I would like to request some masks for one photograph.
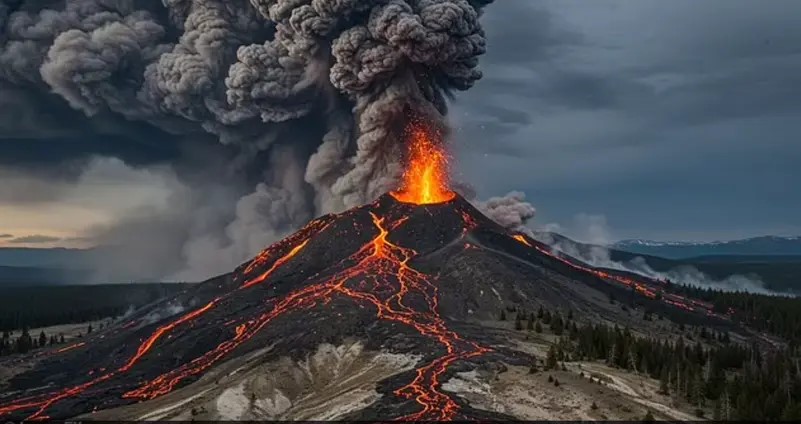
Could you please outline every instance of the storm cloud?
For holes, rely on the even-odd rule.
[[[725,239],[756,235],[801,233],[801,198],[792,182],[800,180],[801,144],[796,142],[801,130],[801,28],[797,24],[801,3],[791,0],[758,3],[748,0],[671,1],[563,0],[490,2],[481,0],[301,1],[120,0],[28,1],[0,4],[0,177],[0,202],[31,208],[47,204],[84,205],[103,168],[115,183],[124,207],[112,208],[115,189],[106,184],[92,206],[105,212],[77,235],[104,244],[127,244],[136,255],[120,257],[133,274],[147,268],[147,277],[174,276],[191,279],[223,271],[316,214],[355,206],[392,186],[400,169],[397,125],[410,108],[442,124],[448,112],[459,179],[482,200],[513,191],[525,192],[537,211],[518,194],[494,200],[498,217],[521,230],[557,222],[567,228],[573,215],[605,215],[610,238]]]
[[[138,206],[117,215],[112,222],[100,222],[84,231],[100,243],[127,246],[133,253],[119,259],[132,269],[147,267],[148,277],[170,274],[186,278],[198,278],[228,269],[316,215],[363,204],[397,185],[404,147],[402,134],[411,113],[435,126],[444,127],[448,96],[454,91],[469,89],[482,75],[477,66],[486,45],[479,17],[486,0],[252,0],[69,0],[22,0],[2,5],[0,19],[0,96],[3,108],[14,111],[0,117],[0,171],[39,190],[33,195],[10,186],[1,195],[15,203],[64,201],[83,186],[99,155],[122,160],[117,168],[140,167],[171,190],[166,204]],[[131,259],[156,250],[164,260],[136,266]]]
[[[800,180],[801,145],[797,141],[801,126],[801,30],[797,23],[801,5],[793,0],[764,3],[743,0],[677,1],[673,2],[605,0],[591,3],[571,1],[511,2],[496,3],[482,17],[487,33],[487,54],[482,65],[486,76],[472,91],[458,95],[452,110],[459,142],[458,163],[482,198],[513,190],[524,191],[539,208],[535,225],[566,221],[578,213],[604,214],[617,238],[727,239],[771,233],[792,235],[801,233],[801,199],[791,181]]]

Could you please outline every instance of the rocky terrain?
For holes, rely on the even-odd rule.
[[[557,256],[534,240],[500,227],[459,196],[443,203],[420,205],[400,202],[389,193],[370,204],[339,214],[322,216],[233,271],[138,310],[124,321],[91,334],[77,344],[26,357],[14,356],[2,359],[5,378],[0,389],[0,418],[194,419],[347,420],[406,419],[633,419],[650,410],[657,417],[683,419],[689,417],[657,393],[652,380],[592,363],[575,362],[549,373],[529,371],[541,363],[556,336],[515,330],[510,321],[498,321],[501,311],[546,309],[572,314],[578,322],[610,323],[652,336],[673,337],[672,326],[700,324],[748,340],[755,336],[702,302],[661,292],[660,282],[593,269],[570,258]],[[659,319],[643,320],[642,312],[610,303],[609,298],[636,298],[637,307],[653,312]],[[563,382],[556,387],[548,378]]]

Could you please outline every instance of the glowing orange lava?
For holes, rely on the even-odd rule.
[[[206,352],[153,378],[139,382],[138,386],[123,393],[122,397],[128,399],[147,400],[168,394],[190,377],[199,375],[222,360],[233,351],[252,338],[273,321],[285,314],[326,304],[336,297],[350,299],[374,309],[377,318],[405,325],[441,346],[442,354],[418,368],[412,381],[394,391],[395,395],[416,402],[420,408],[417,412],[400,419],[419,421],[438,421],[459,418],[460,405],[441,390],[442,379],[451,364],[488,353],[490,349],[465,338],[448,328],[446,321],[439,314],[438,288],[432,277],[414,268],[411,263],[419,253],[390,240],[392,234],[408,221],[408,216],[389,218],[393,213],[382,216],[370,212],[375,235],[325,277],[307,279],[304,283],[283,297],[267,299],[263,310],[254,317],[237,318],[226,322],[225,327],[233,330],[228,338]],[[266,281],[279,268],[302,252],[314,237],[330,225],[334,218],[327,216],[314,221],[298,232],[267,249],[249,264],[240,275],[245,281],[235,289],[159,327],[140,343],[137,350],[121,365],[109,371],[101,368],[95,377],[81,384],[51,392],[18,399],[9,404],[0,406],[0,416],[17,411],[33,411],[27,418],[31,420],[48,418],[47,411],[55,404],[65,399],[77,396],[132,369],[176,328],[188,325],[197,318],[218,306],[231,295]],[[613,280],[631,287],[649,298],[657,298],[657,293],[650,288],[630,278],[611,274],[576,263],[548,250],[524,235],[512,234],[514,239],[577,270],[608,280]],[[693,311],[693,305],[702,306],[711,314],[711,306],[689,301],[681,296],[663,293],[662,301],[681,308]],[[478,225],[468,212],[460,211],[465,231]],[[256,269],[268,269],[254,276]],[[84,345],[67,346],[64,351]],[[467,242],[466,247],[480,248]]]
[[[533,244],[522,234],[515,234],[512,237],[521,243],[555,259],[574,269],[590,274],[605,280],[611,280],[632,288],[637,292],[651,299],[661,298],[663,302],[688,311],[693,312],[697,310],[693,305],[698,307],[709,316],[722,317],[711,310],[714,307],[710,304],[687,298],[678,294],[668,293],[658,293],[647,286],[631,278],[618,275],[614,275],[604,271],[595,269],[575,263],[561,256],[539,246]]]
[[[448,156],[440,140],[439,134],[427,128],[422,124],[416,123],[409,129],[408,152],[407,161],[400,189],[391,193],[398,201],[421,205],[447,202],[455,198],[455,193],[449,189],[448,164]]]
[[[61,353],[80,347],[84,346],[86,343],[84,342],[80,342],[75,344],[64,347],[55,351],[55,353]]]
[[[461,336],[448,328],[438,311],[439,302],[438,289],[429,276],[413,268],[410,263],[417,254],[415,250],[398,245],[389,240],[391,233],[407,222],[408,216],[390,219],[371,213],[372,222],[377,234],[344,262],[349,264],[325,278],[301,287],[281,298],[268,300],[262,313],[237,325],[229,339],[196,358],[149,380],[142,381],[138,387],[124,393],[122,398],[142,400],[152,399],[169,393],[187,378],[204,372],[251,338],[276,318],[290,312],[307,309],[330,302],[334,296],[345,297],[374,308],[377,318],[406,325],[442,346],[443,355],[418,368],[414,380],[393,392],[398,396],[415,401],[421,408],[418,412],[400,419],[437,421],[456,419],[460,406],[440,389],[442,377],[452,363],[481,355],[491,350]],[[35,410],[27,419],[46,419],[45,411],[61,400],[79,395],[91,387],[107,381],[130,370],[167,334],[214,308],[231,292],[158,328],[140,344],[136,352],[119,368],[96,377],[84,383],[55,392],[24,398],[0,407],[0,415],[22,410]],[[323,230],[331,221],[325,217],[310,224],[299,233],[278,243],[257,257],[244,274],[245,278],[259,266],[272,265],[257,277],[248,280],[234,291],[243,290],[264,281],[278,268],[300,252],[314,235]],[[471,228],[476,225],[468,214],[462,213],[464,227]],[[410,305],[412,298],[423,301],[415,307]]]
[[[259,317],[237,327],[234,337],[194,360],[159,376],[136,389],[123,394],[125,398],[150,399],[169,393],[184,379],[203,372],[227,354],[255,335],[266,325],[279,316],[290,311],[306,309],[329,302],[333,296],[340,295],[374,306],[379,319],[397,322],[410,326],[422,335],[438,341],[445,349],[445,355],[418,369],[416,378],[405,386],[395,391],[396,395],[416,401],[422,408],[418,413],[402,418],[409,420],[441,420],[454,419],[459,409],[458,404],[440,390],[440,379],[450,364],[458,360],[468,359],[490,351],[448,329],[445,322],[438,314],[437,286],[430,281],[428,276],[411,267],[408,262],[417,254],[414,250],[397,245],[388,240],[391,231],[401,226],[407,219],[401,218],[387,225],[386,219],[373,214],[372,218],[378,234],[349,258],[356,263],[340,271],[322,282],[304,287],[288,295]],[[421,310],[406,305],[404,301],[410,293],[424,298],[427,307]]]

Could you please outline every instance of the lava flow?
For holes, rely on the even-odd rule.
[[[199,308],[189,312],[174,320],[159,327],[139,345],[136,352],[118,369],[104,373],[84,383],[58,391],[27,397],[5,405],[0,405],[0,416],[22,410],[37,409],[28,419],[46,419],[44,412],[58,401],[78,395],[97,385],[129,371],[154,347],[158,341],[178,327],[192,321],[212,309],[222,300],[230,296],[235,292],[230,292],[222,296],[216,298]],[[303,229],[271,246],[254,259],[246,271],[250,270],[256,266],[274,262],[270,272],[265,273],[244,283],[238,290],[244,289],[263,282],[277,266],[279,266],[298,253],[312,235],[316,234],[328,225],[333,217],[325,216],[307,224]],[[59,353],[85,346],[84,342],[55,352]],[[129,328],[128,323],[122,328]]]
[[[631,278],[615,275],[575,263],[561,256],[539,246],[532,244],[523,234],[516,234],[512,237],[521,243],[563,263],[574,269],[591,274],[602,279],[615,281],[626,286],[634,288],[634,290],[651,299],[655,299],[659,297],[656,291],[639,282]],[[688,299],[682,296],[671,293],[662,293],[661,300],[664,302],[679,308],[692,312],[697,309],[691,305],[695,305],[702,308],[707,315],[721,317],[712,311],[712,305],[702,302]]]
[[[455,197],[455,193],[449,189],[448,166],[448,157],[441,140],[436,132],[421,123],[414,123],[408,131],[408,143],[407,165],[403,175],[400,189],[391,193],[398,201],[419,205],[441,203],[449,201]]]
[[[409,326],[422,336],[434,340],[442,346],[443,354],[418,369],[413,381],[393,392],[398,396],[416,401],[421,407],[420,411],[404,418],[412,420],[449,420],[457,416],[460,405],[440,390],[440,380],[452,363],[486,353],[491,350],[466,339],[448,328],[438,311],[438,289],[429,276],[415,269],[410,264],[418,254],[415,250],[390,242],[391,233],[402,227],[409,217],[391,210],[387,217],[369,212],[377,235],[324,276],[318,275],[308,278],[301,287],[283,297],[266,299],[264,312],[254,318],[243,317],[230,338],[197,357],[140,384],[122,395],[126,399],[147,400],[170,393],[183,381],[208,369],[258,333],[261,329],[280,316],[330,302],[335,296],[347,298],[375,308],[377,318]],[[26,398],[0,407],[0,416],[17,411],[35,410],[29,419],[44,419],[46,411],[59,401],[80,395],[93,387],[126,373],[133,368],[170,333],[207,313],[234,293],[266,281],[276,270],[298,255],[334,218],[327,216],[314,221],[302,230],[276,244],[253,260],[240,274],[245,279],[236,289],[215,298],[203,306],[159,327],[141,343],[135,353],[119,366],[86,382],[59,391]],[[391,196],[404,203],[425,205],[450,201],[457,196],[447,186],[447,157],[424,127],[415,126],[411,132],[409,163],[401,188]],[[463,228],[471,228],[476,224],[468,214],[462,212]],[[253,278],[256,268],[268,268]]]
[[[445,420],[454,418],[459,408],[453,400],[439,390],[440,378],[452,362],[484,354],[490,350],[464,339],[447,327],[437,310],[438,303],[437,288],[426,275],[412,268],[408,263],[418,254],[414,250],[396,245],[388,240],[391,231],[403,225],[405,218],[386,224],[385,219],[372,214],[373,222],[379,234],[351,256],[346,262],[355,264],[339,271],[322,282],[310,285],[291,293],[273,305],[271,309],[260,316],[237,327],[236,335],[200,357],[178,368],[165,373],[136,389],[125,393],[126,398],[151,399],[170,392],[183,380],[206,370],[224,356],[251,338],[266,325],[284,313],[305,309],[329,302],[336,295],[342,295],[375,307],[378,318],[408,325],[424,336],[437,340],[445,348],[445,354],[429,364],[418,369],[416,378],[409,384],[395,391],[397,395],[413,399],[422,406],[422,410],[404,419],[417,420]],[[424,299],[425,307],[421,310],[406,304],[411,297]]]

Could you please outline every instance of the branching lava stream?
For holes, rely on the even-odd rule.
[[[440,390],[440,379],[454,361],[475,357],[490,350],[463,338],[448,328],[438,313],[438,289],[429,276],[413,268],[409,263],[418,253],[414,250],[397,245],[389,240],[391,233],[406,222],[405,217],[388,222],[386,218],[370,213],[377,235],[343,262],[353,264],[318,282],[314,282],[279,299],[268,301],[264,313],[236,326],[232,337],[204,354],[125,393],[124,398],[142,400],[151,399],[169,393],[188,377],[202,373],[255,335],[273,320],[287,313],[305,309],[328,302],[335,296],[343,296],[375,308],[377,318],[408,325],[422,335],[435,340],[442,345],[444,354],[418,369],[413,381],[395,391],[396,395],[414,400],[421,405],[422,410],[404,419],[417,420],[441,420],[454,419],[459,409],[458,404]],[[159,327],[139,347],[133,356],[116,370],[101,375],[85,383],[57,392],[35,397],[0,407],[0,415],[19,410],[36,410],[28,419],[42,419],[47,409],[61,400],[81,394],[91,387],[109,380],[132,369],[168,333],[214,308],[226,296],[221,296],[169,323]],[[258,277],[245,282],[238,290],[245,289],[263,281],[279,266],[295,255],[308,243],[309,237],[325,228],[327,223],[310,224],[311,234],[297,240],[294,246],[283,248],[288,252],[273,261],[273,265]],[[411,297],[418,301],[416,307],[409,306]],[[260,256],[263,265],[272,262]],[[470,226],[472,222],[464,222],[464,226]]]
[[[142,400],[152,399],[169,393],[187,378],[204,372],[251,338],[272,321],[282,315],[328,302],[335,296],[343,296],[375,308],[379,319],[405,324],[442,345],[444,354],[417,370],[416,377],[407,385],[395,391],[396,395],[414,400],[421,405],[421,411],[404,418],[412,420],[446,420],[455,418],[459,408],[456,402],[439,390],[441,377],[453,362],[478,356],[490,350],[463,338],[449,329],[438,312],[438,292],[430,277],[410,266],[410,261],[418,255],[415,250],[397,245],[389,240],[390,234],[409,220],[407,215],[391,219],[369,212],[377,235],[340,264],[354,264],[341,269],[333,269],[333,275],[320,281],[306,280],[307,285],[281,298],[267,300],[264,313],[236,325],[232,337],[211,350],[124,393],[122,398]],[[304,250],[307,244],[330,224],[334,218],[327,216],[311,222],[302,230],[274,245],[255,258],[242,273],[245,279],[236,290],[215,298],[203,306],[159,327],[141,343],[135,353],[117,369],[100,375],[82,384],[55,392],[27,398],[0,407],[0,416],[22,410],[36,410],[28,419],[42,419],[49,408],[61,400],[79,395],[90,388],[127,372],[136,366],[166,335],[205,314],[237,291],[248,289],[265,281],[278,269]],[[447,156],[436,133],[421,123],[414,123],[409,130],[409,154],[401,188],[391,196],[406,204],[425,205],[448,202],[457,196],[448,187]],[[468,214],[462,213],[464,231],[476,224]],[[265,267],[265,271],[254,277],[252,272]]]
[[[45,419],[52,406],[66,399],[102,391],[110,380],[124,389],[123,398],[138,401],[153,399],[170,393],[189,378],[199,375],[217,364],[275,320],[287,314],[325,305],[335,299],[348,299],[373,309],[378,319],[405,325],[437,344],[441,350],[431,361],[418,368],[412,381],[394,391],[394,395],[418,403],[418,411],[400,419],[420,421],[438,421],[459,418],[460,405],[441,390],[441,381],[451,364],[487,353],[490,349],[466,339],[449,329],[439,312],[439,293],[434,278],[413,267],[412,263],[421,253],[392,241],[396,231],[403,229],[413,211],[430,212],[427,205],[443,204],[457,197],[448,187],[447,155],[433,133],[424,126],[415,125],[411,128],[407,169],[399,190],[390,193],[397,202],[381,213],[377,203],[362,211],[359,232],[369,231],[374,236],[359,247],[351,245],[353,253],[345,252],[346,258],[312,276],[304,277],[284,295],[270,296],[259,302],[254,314],[238,317],[227,317],[222,327],[234,330],[226,339],[198,356],[160,374],[134,383],[117,378],[135,368],[179,328],[191,328],[198,319],[226,302],[237,301],[232,296],[267,282],[272,276],[314,244],[316,237],[333,224],[338,217],[331,214],[314,220],[301,230],[266,249],[243,269],[238,270],[235,288],[208,301],[202,306],[158,327],[147,337],[140,340],[137,348],[127,359],[119,361],[107,371],[100,369],[89,381],[53,392],[21,398],[0,407],[0,417],[12,413],[27,412],[27,419]],[[654,290],[632,279],[590,268],[552,253],[519,234],[508,234],[514,239],[577,270],[627,285],[650,298],[658,297]],[[469,211],[457,209],[463,238],[478,225]],[[686,308],[693,308],[680,300],[664,298],[665,302]],[[60,351],[82,348],[84,344],[75,344]]]

